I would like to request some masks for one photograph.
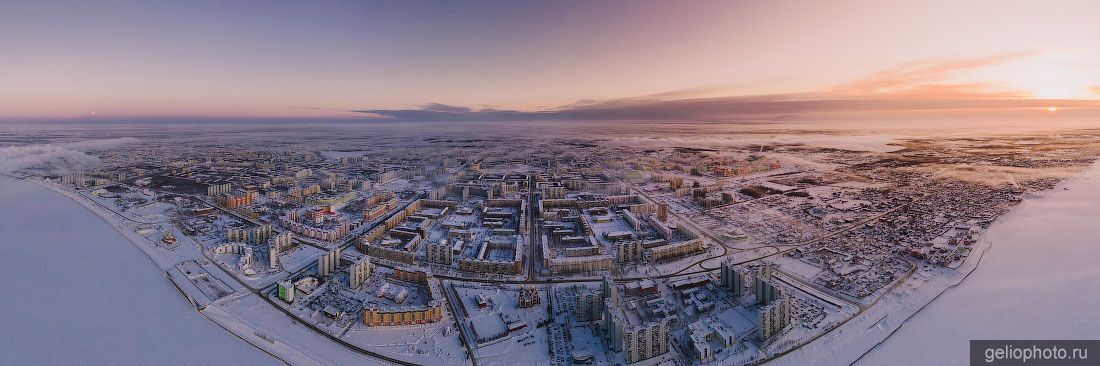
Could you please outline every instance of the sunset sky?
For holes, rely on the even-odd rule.
[[[718,119],[724,115],[774,115],[819,113],[1060,108],[1096,109],[1100,102],[1100,0],[869,1],[546,1],[433,2],[303,1],[188,1],[160,2],[108,1],[25,1],[0,7],[0,120],[96,118],[349,117],[389,120]]]

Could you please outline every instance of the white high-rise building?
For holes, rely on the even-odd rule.
[[[761,308],[758,317],[758,327],[759,335],[762,340],[767,340],[778,334],[791,323],[791,314],[790,303],[787,297],[784,296]]]
[[[285,232],[275,236],[269,243],[269,265],[271,270],[274,270],[278,268],[279,260],[279,256],[293,245],[293,234],[289,232]]]
[[[321,278],[336,271],[340,264],[340,259],[341,249],[338,248],[322,256],[318,260],[318,274]]]
[[[358,288],[362,286],[370,276],[373,269],[369,257],[365,257],[354,264],[349,268],[350,282],[350,286],[353,288]]]

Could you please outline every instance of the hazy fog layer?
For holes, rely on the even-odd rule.
[[[799,142],[831,147],[876,150],[891,149],[885,144],[905,138],[949,137],[1051,132],[1100,128],[1100,118],[1082,114],[1027,111],[996,117],[951,116],[942,118],[841,119],[792,117],[790,121],[751,120],[718,123],[694,122],[442,122],[241,121],[224,123],[202,122],[142,122],[0,123],[0,145],[16,146],[51,143],[78,150],[109,148],[141,140],[174,141],[189,145],[217,144],[226,142],[327,143],[336,146],[361,144],[369,141],[443,139],[547,139],[556,138],[644,143],[686,144],[791,143]]]

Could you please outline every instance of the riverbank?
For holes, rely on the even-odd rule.
[[[980,287],[997,287],[1000,279],[1017,280],[1022,266],[1061,267],[1069,263],[1055,257],[1039,264],[1034,260],[1045,256],[1030,251],[1049,253],[1050,247],[1030,244],[1056,242],[1067,243],[1066,238],[1071,236],[1083,242],[1070,243],[1064,255],[1089,259],[1074,262],[1073,267],[1063,267],[1069,271],[1080,271],[1100,263],[1100,256],[1095,256],[1099,247],[1086,242],[1096,237],[1100,230],[1090,225],[1094,217],[1100,217],[1100,163],[1095,163],[1084,171],[1049,190],[1033,195],[994,222],[980,237],[974,251],[960,267],[952,269],[922,265],[910,277],[882,296],[870,307],[837,329],[789,354],[772,361],[768,365],[880,365],[964,364],[968,361],[967,348],[969,339],[1015,338],[1030,339],[1046,335],[1048,339],[1064,339],[1071,335],[1054,328],[1036,334],[1037,325],[1013,322],[1013,311],[995,312],[997,319],[982,318],[992,313],[983,305],[994,301],[1001,305],[1016,303],[1015,299],[1028,298],[1027,291],[1036,289],[1024,286],[1013,288],[1019,293],[1000,293],[993,297]],[[1066,292],[1062,297],[1033,298],[1021,311],[1029,318],[1035,315],[1029,308],[1036,305],[1050,307],[1050,311],[1068,317],[1082,312],[1065,311],[1064,306],[1076,296]],[[969,279],[979,268],[997,267],[999,269],[982,271],[998,273],[998,278]],[[953,293],[963,293],[968,306],[962,307],[944,298]],[[1095,326],[1078,337],[1097,338],[1100,327]],[[1059,287],[1074,287],[1086,282],[1067,279]],[[1062,223],[1057,230],[1043,224],[1054,217]],[[974,332],[991,327],[1015,332],[988,333]],[[944,315],[937,316],[919,315],[929,311],[926,307]],[[970,282],[986,283],[975,289],[971,288]],[[925,316],[931,320],[920,320],[921,326],[910,325]],[[1090,304],[1100,305],[1100,295],[1092,295],[1097,299]],[[1100,279],[1100,273],[1090,273],[1092,280]],[[921,350],[920,357],[914,357],[914,350]],[[1090,202],[1096,212],[1086,210]],[[991,254],[997,264],[989,265]],[[1079,254],[1089,250],[1093,251],[1084,257]],[[1046,277],[1034,272],[1032,278]]]
[[[208,261],[194,242],[187,236],[179,236],[180,243],[172,250],[166,250],[134,232],[126,222],[141,223],[145,221],[119,212],[90,197],[51,183],[37,180],[28,180],[70,199],[99,217],[140,250],[156,265],[165,271],[167,277],[186,301],[198,308],[198,312],[230,334],[250,344],[274,357],[271,363],[286,363],[296,365],[363,364],[381,365],[390,363],[346,347],[339,343],[320,336],[313,330],[275,308],[267,305],[262,298],[217,266],[203,266],[209,275],[232,287],[233,293],[217,299],[207,298],[174,264],[186,261]]]
[[[64,196],[58,195],[28,181],[0,176],[0,212],[5,218],[0,224],[3,253],[0,257],[0,270],[7,275],[10,295],[0,299],[0,308],[4,309],[6,332],[0,336],[0,353],[12,364],[103,364],[126,365],[162,364],[177,365],[212,364],[268,365],[279,361],[220,328],[180,298],[178,290],[166,277],[154,257],[136,252],[116,228],[105,226],[99,216]]]
[[[228,302],[238,300],[244,297],[258,297],[242,285],[234,288],[235,293],[217,301],[211,302],[192,283],[182,278],[185,276],[173,266],[184,258],[188,260],[200,259],[201,253],[196,247],[189,251],[180,245],[174,258],[169,258],[153,243],[135,233],[120,221],[128,219],[123,214],[113,211],[82,195],[51,183],[30,179],[28,181],[66,197],[98,216],[133,245],[143,252],[164,274],[181,295],[202,315],[228,333],[233,335],[275,358],[276,363],[300,365],[323,365],[317,356],[309,354],[305,351],[266,332],[262,331],[243,321],[225,308]],[[226,273],[211,273],[217,277],[223,278],[226,283],[232,283],[231,276]],[[190,238],[182,237],[181,241],[190,242]]]
[[[936,364],[962,364],[968,361],[969,339],[1100,339],[1100,318],[1092,315],[1092,310],[1100,308],[1100,294],[1093,285],[1100,281],[1100,227],[1095,224],[1100,214],[1100,163],[1096,163],[1080,174],[1058,184],[1053,190],[1041,192],[1001,218],[983,234],[983,240],[993,242],[995,246],[983,258],[980,266],[958,285],[949,289],[939,298],[907,320],[896,332],[861,358],[856,365],[903,364],[919,365]]]

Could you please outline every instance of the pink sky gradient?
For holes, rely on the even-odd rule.
[[[586,110],[617,103],[736,100],[736,109],[710,108],[707,113],[747,113],[746,101],[756,97],[760,110],[835,111],[1034,107],[1039,104],[1091,107],[1100,96],[1099,2],[1086,0],[1013,1],[761,1],[616,2],[474,3],[265,2],[97,3],[37,2],[8,6],[0,14],[0,49],[7,51],[0,63],[0,119],[99,118],[162,116],[205,118],[228,117],[375,117],[374,111],[420,110],[433,103],[483,110],[531,112]],[[665,104],[686,109],[694,103]],[[828,101],[810,107],[806,101]]]

